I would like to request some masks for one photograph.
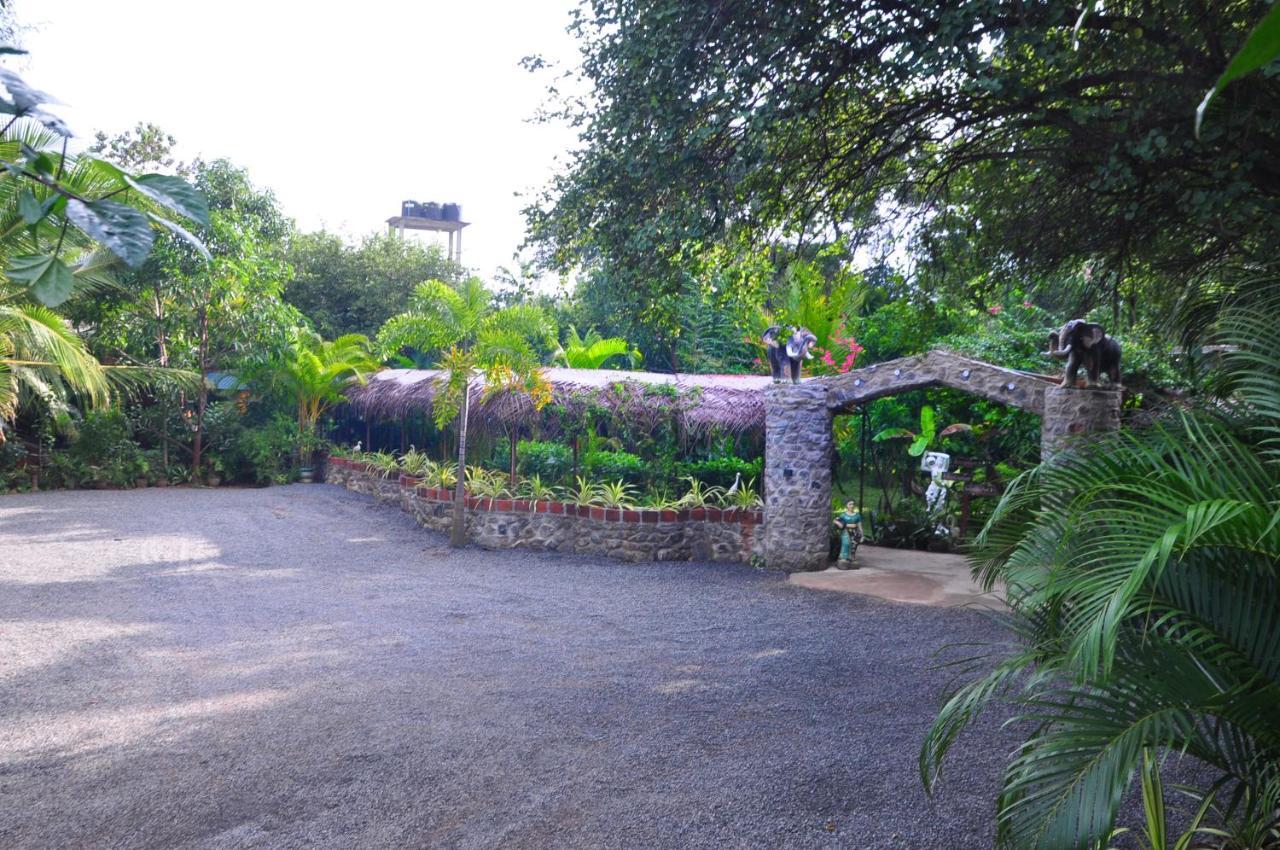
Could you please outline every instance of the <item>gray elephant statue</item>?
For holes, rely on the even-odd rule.
[[[799,383],[802,361],[814,358],[812,351],[817,342],[817,337],[809,330],[801,327],[793,328],[789,337],[783,341],[779,336],[783,330],[781,326],[770,326],[761,338],[765,345],[774,383],[785,382],[785,375],[788,371],[792,383]]]
[[[1075,319],[1067,322],[1059,331],[1050,334],[1050,356],[1067,360],[1064,377],[1061,386],[1074,388],[1078,371],[1082,365],[1085,369],[1089,386],[1095,385],[1102,373],[1106,373],[1113,387],[1120,387],[1121,347],[1117,340],[1107,335],[1100,324]]]

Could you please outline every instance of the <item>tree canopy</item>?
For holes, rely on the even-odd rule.
[[[1276,244],[1280,85],[1274,75],[1254,74],[1234,82],[1213,101],[1200,138],[1193,133],[1195,108],[1269,4],[1237,1],[1109,3],[1082,17],[1071,4],[954,0],[932,3],[747,0],[590,0],[579,9],[570,28],[583,47],[580,80],[563,90],[587,92],[553,107],[579,129],[581,143],[566,168],[527,211],[532,240],[548,265],[604,267],[632,307],[676,317],[668,306],[713,244],[750,245],[781,238],[800,243],[864,236],[880,224],[911,244],[925,285],[971,287],[975,265],[987,274],[983,290],[999,290],[1015,275],[1033,272],[1050,287],[1074,287],[1070,308],[1159,306],[1186,292],[1185,284],[1250,274]]]

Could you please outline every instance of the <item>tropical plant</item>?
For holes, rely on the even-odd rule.
[[[1198,835],[1208,835],[1220,838],[1230,838],[1230,833],[1203,825],[1212,808],[1215,797],[1213,793],[1202,795],[1189,791],[1183,791],[1199,803],[1189,823],[1176,836],[1171,834],[1172,827],[1167,814],[1163,782],[1161,774],[1161,761],[1151,747],[1144,749],[1140,771],[1144,817],[1145,823],[1138,839],[1143,850],[1192,850],[1192,843]],[[1114,839],[1134,831],[1126,827],[1114,829],[1110,837]]]
[[[510,497],[509,483],[506,475],[500,472],[488,470],[478,466],[468,466],[466,470],[465,489],[471,495],[478,498],[498,499]]]
[[[376,477],[383,479],[399,474],[400,468],[399,460],[388,451],[365,452],[362,457],[363,462],[370,467],[370,472]]]
[[[599,485],[596,489],[596,500],[599,505],[608,508],[630,508],[634,506],[637,500],[637,494],[635,488],[621,480],[612,483],[606,482]]]
[[[911,456],[918,457],[934,446],[935,442],[955,434],[973,430],[973,425],[957,423],[946,426],[941,431],[937,431],[936,412],[932,406],[926,405],[921,407],[919,432],[914,432],[906,428],[886,428],[872,437],[873,441],[879,442],[891,439],[911,439],[908,452]]]
[[[5,422],[12,419],[24,395],[56,408],[72,395],[88,405],[101,406],[113,397],[112,389],[125,390],[166,378],[191,386],[190,375],[122,365],[103,367],[63,318],[52,311],[74,296],[98,292],[116,285],[109,268],[119,263],[135,268],[149,257],[158,228],[177,235],[207,256],[205,246],[178,222],[208,225],[208,211],[204,197],[182,178],[158,174],[135,175],[89,155],[73,156],[66,153],[69,132],[59,119],[42,108],[52,100],[9,69],[0,68],[0,81],[8,97],[0,96],[0,112],[12,116],[0,131],[0,266],[4,270],[0,285],[0,444],[5,440]],[[0,45],[0,55],[23,54],[22,50]]]
[[[746,482],[738,482],[725,491],[722,502],[726,507],[732,507],[748,509],[760,507],[763,503],[760,496],[755,488],[756,479],[752,478]]]
[[[407,475],[424,478],[432,472],[435,462],[424,452],[418,450],[410,445],[410,449],[399,458],[399,465],[402,472]]]
[[[358,334],[349,334],[328,342],[309,328],[299,327],[293,329],[289,344],[267,366],[270,382],[293,401],[296,407],[299,433],[313,433],[320,418],[330,406],[344,400],[343,390],[353,382],[364,383],[366,375],[378,369],[379,365],[370,352],[368,338]]]
[[[574,326],[569,325],[564,343],[555,351],[555,359],[570,368],[589,369],[601,369],[610,359],[624,357],[633,369],[642,359],[639,351],[632,348],[626,340],[620,337],[604,338],[592,327],[585,336],[580,336]]]
[[[725,490],[720,487],[706,485],[694,477],[685,477],[681,479],[689,483],[689,489],[675,504],[681,508],[705,508],[719,503],[724,499]]]
[[[594,505],[599,504],[600,495],[598,487],[585,476],[575,476],[575,486],[567,490],[565,495],[570,502],[580,505]]]
[[[1220,408],[1174,413],[1145,431],[1127,431],[1065,453],[1014,480],[980,538],[973,556],[975,575],[987,589],[1004,583],[1018,647],[991,669],[951,694],[927,738],[921,757],[921,773],[932,788],[944,756],[959,732],[994,698],[1013,702],[1030,731],[1006,770],[997,803],[997,841],[1012,847],[1086,848],[1106,839],[1115,827],[1120,802],[1149,751],[1188,753],[1218,774],[1212,790],[1227,795],[1222,827],[1232,835],[1221,846],[1280,847],[1280,542],[1280,332],[1274,322],[1280,296],[1274,288],[1263,309],[1231,311],[1220,320],[1223,341],[1239,348],[1225,357],[1237,404],[1228,418]]]
[[[553,486],[547,485],[542,482],[541,476],[535,474],[526,478],[521,482],[519,492],[522,498],[532,501],[548,501],[556,498],[557,491]]]
[[[537,411],[551,401],[550,387],[539,371],[538,349],[554,337],[554,324],[542,309],[528,305],[515,305],[494,310],[492,296],[477,278],[470,278],[456,287],[434,280],[420,284],[411,299],[409,310],[386,321],[378,335],[379,347],[390,356],[412,351],[434,357],[437,365],[445,370],[433,399],[433,417],[437,426],[442,428],[456,418],[458,423],[458,469],[465,469],[468,416],[473,371],[478,370],[484,374],[484,392],[521,391],[527,393]],[[455,501],[451,543],[458,547],[466,543],[464,492],[460,481]]]

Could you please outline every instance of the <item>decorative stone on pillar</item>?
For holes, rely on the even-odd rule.
[[[765,390],[765,463],[764,474],[765,516],[763,556],[767,567],[792,572],[824,569],[827,565],[830,527],[832,521],[831,502],[832,426],[833,414],[828,405],[828,388],[824,383],[809,381],[798,385],[784,384],[773,385]]]
[[[1042,424],[1042,439],[1041,460],[1047,461],[1079,435],[1097,432],[1111,432],[1119,430],[1122,392],[1110,389],[1083,389],[1052,386],[1045,389],[1045,400]]]

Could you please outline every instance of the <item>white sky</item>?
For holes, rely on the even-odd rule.
[[[358,0],[216,0],[19,0],[14,9],[21,24],[33,26],[22,38],[30,55],[20,70],[27,82],[64,102],[54,109],[82,139],[101,129],[113,135],[141,121],[156,123],[178,139],[180,159],[225,157],[248,169],[254,182],[275,191],[283,208],[305,230],[325,228],[352,238],[385,227],[385,218],[399,213],[401,199],[462,203],[465,221],[463,263],[489,279],[498,266],[509,266],[525,231],[516,192],[531,194],[551,176],[555,161],[574,141],[569,129],[528,122],[545,97],[546,77],[521,70],[518,59],[533,52],[561,62],[576,62],[576,47],[564,30],[575,0]]]

